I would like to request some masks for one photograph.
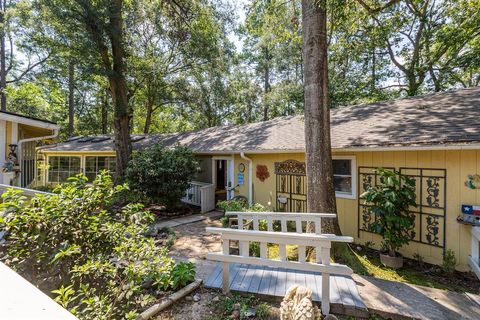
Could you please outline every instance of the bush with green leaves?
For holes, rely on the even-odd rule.
[[[82,175],[72,178],[70,182],[57,187],[54,195],[39,195],[28,201],[19,191],[10,190],[4,194],[0,210],[6,212],[0,219],[0,228],[7,231],[5,254],[2,260],[47,292],[52,290],[60,304],[82,319],[134,319],[140,311],[156,300],[158,291],[177,288],[193,280],[195,273],[192,265],[184,263],[175,265],[174,260],[168,257],[166,248],[157,246],[152,238],[146,236],[154,217],[140,205],[128,205],[121,209],[112,210],[112,201],[115,194],[125,189],[126,185],[114,186],[110,177],[106,172],[102,172],[91,184],[87,183],[86,177]]]
[[[226,212],[228,211],[237,212],[266,212],[267,208],[259,203],[255,203],[250,206],[247,200],[240,198],[241,199],[236,199],[220,201],[217,203],[217,207],[221,209]],[[221,220],[224,227],[228,227],[230,217],[226,216],[221,219]],[[260,230],[264,225],[266,229],[266,220],[260,220]]]
[[[185,194],[189,184],[198,170],[198,164],[192,151],[186,147],[180,146],[169,149],[157,144],[142,151],[134,153],[133,157],[128,166],[126,173],[126,180],[132,189],[146,196],[153,201],[158,201],[170,208],[175,207],[180,201]]]
[[[370,206],[370,210],[376,217],[375,222],[371,224],[371,231],[378,233],[382,236],[383,240],[382,245],[388,252],[389,256],[395,256],[397,250],[411,241],[413,234],[413,227],[415,219],[414,215],[410,212],[410,208],[416,206],[415,181],[407,176],[401,175],[395,171],[383,169],[378,169],[377,173],[380,179],[380,183],[367,189],[361,196]]]
[[[445,272],[450,273],[454,272],[457,265],[457,260],[454,251],[451,249],[447,249],[444,254],[443,257],[442,268]]]

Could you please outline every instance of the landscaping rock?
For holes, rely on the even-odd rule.
[[[256,315],[256,310],[254,308],[250,308],[246,311],[245,316],[246,318],[255,317]]]
[[[220,301],[220,297],[216,296],[210,301],[215,302],[219,302]]]
[[[195,302],[199,302],[201,299],[201,298],[200,294],[196,293],[193,297],[193,301]]]
[[[324,320],[338,320],[338,318],[336,316],[332,315],[328,315],[324,317]]]

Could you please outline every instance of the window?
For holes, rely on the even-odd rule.
[[[99,173],[103,170],[108,170],[112,173],[114,173],[116,168],[116,158],[108,156],[85,156],[85,174],[90,182],[94,180]]]
[[[334,184],[335,188],[336,196],[340,198],[346,198],[355,199],[356,195],[355,184],[356,183],[355,174],[356,166],[354,157],[333,157],[333,166]]]
[[[48,159],[48,166],[49,164],[48,173],[48,182],[63,182],[67,181],[69,177],[73,176],[81,172],[80,157],[76,156],[49,156]]]

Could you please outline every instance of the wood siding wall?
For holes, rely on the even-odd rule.
[[[446,248],[453,250],[458,261],[458,270],[468,270],[467,262],[470,251],[470,231],[471,227],[463,225],[457,223],[456,219],[460,212],[461,203],[480,205],[480,190],[471,190],[464,185],[468,174],[480,174],[480,150],[448,150],[446,151],[405,151],[334,153],[334,156],[348,155],[356,157],[356,175],[359,166],[378,167],[392,167],[436,168],[447,170],[446,198]],[[246,155],[253,159],[254,185],[254,201],[262,204],[274,211],[276,204],[276,182],[274,170],[274,163],[292,159],[304,162],[304,154],[282,154]],[[356,199],[337,198],[338,215],[340,224],[343,234],[354,237],[356,242],[363,243],[370,241],[379,247],[381,240],[380,236],[362,231],[358,237],[358,193]],[[441,265],[443,250],[429,245],[412,242],[409,246],[402,249],[402,253],[410,258],[417,253],[428,262]],[[255,175],[257,165],[266,165],[270,174],[269,178],[262,182]],[[245,175],[245,184],[239,188],[239,193],[248,196],[248,175]],[[235,156],[235,177],[237,177],[239,163],[244,163],[247,168],[249,163]]]

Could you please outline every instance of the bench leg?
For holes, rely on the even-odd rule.
[[[224,294],[228,294],[230,293],[229,282],[229,263],[225,262],[223,262],[223,270],[222,283],[223,285],[222,290]]]
[[[328,315],[330,311],[330,274],[326,273],[322,273],[322,300],[321,304],[322,314],[324,315]]]

